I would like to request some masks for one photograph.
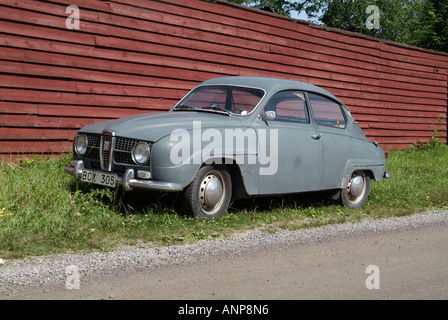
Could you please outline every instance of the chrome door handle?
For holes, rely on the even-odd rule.
[[[318,140],[322,137],[321,136],[320,134],[314,134],[316,135],[313,135],[310,137],[316,140]]]

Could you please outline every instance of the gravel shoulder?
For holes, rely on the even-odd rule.
[[[347,223],[294,231],[287,230],[276,233],[268,233],[257,230],[249,231],[237,234],[229,238],[204,241],[192,244],[152,248],[136,247],[127,248],[111,252],[95,252],[84,254],[70,254],[36,257],[7,261],[0,265],[0,299],[6,299],[35,298],[44,297],[43,293],[54,291],[66,291],[67,278],[71,276],[74,269],[79,273],[82,286],[105,279],[119,279],[124,274],[134,274],[151,271],[155,273],[165,272],[169,274],[169,270],[178,267],[195,265],[200,271],[200,266],[212,260],[217,261],[230,261],[237,259],[241,262],[258,252],[271,251],[281,252],[282,248],[294,246],[303,248],[318,243],[329,243],[346,239],[357,239],[361,240],[372,236],[409,230],[416,230],[434,227],[441,227],[446,228],[448,224],[448,211],[431,211],[404,217],[373,220],[367,220],[357,223]],[[95,295],[87,298],[96,298]],[[107,295],[103,298],[113,297]]]

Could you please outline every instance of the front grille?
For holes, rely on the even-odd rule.
[[[83,133],[87,138],[88,145],[85,157],[90,159],[92,166],[101,167],[102,170],[107,171],[123,171],[123,165],[136,165],[132,158],[132,153],[134,146],[140,142],[139,140],[121,137],[116,137],[110,134],[102,134],[104,135],[96,134]],[[149,166],[149,162],[145,165]]]
[[[112,169],[113,144],[115,139],[116,138],[111,135],[102,135],[101,137],[99,153],[100,151],[100,161],[102,169],[103,170],[107,171],[111,171]]]
[[[135,164],[132,158],[132,153],[133,149],[135,146],[139,141],[137,140],[125,138],[117,138],[115,142],[114,153],[114,159],[115,163],[126,164]]]

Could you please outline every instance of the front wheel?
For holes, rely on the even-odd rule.
[[[183,195],[182,202],[182,206],[185,213],[200,217],[211,218],[220,216],[224,214],[230,204],[232,188],[230,175],[226,167],[222,165],[218,166],[208,165],[201,167],[190,185],[186,189]]]
[[[349,208],[353,208],[357,209],[363,206],[367,200],[370,190],[370,176],[366,175],[365,171],[355,171],[350,178],[345,188],[341,190],[341,200],[343,205]]]

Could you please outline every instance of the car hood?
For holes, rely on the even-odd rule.
[[[83,127],[80,132],[101,134],[105,130],[111,130],[118,136],[148,141],[155,142],[166,136],[171,134],[173,130],[178,129],[193,130],[193,122],[195,122],[195,127],[208,128],[231,127],[240,127],[242,123],[238,116],[231,116],[214,112],[180,111],[171,112],[151,113],[135,115],[112,120],[99,122]]]

